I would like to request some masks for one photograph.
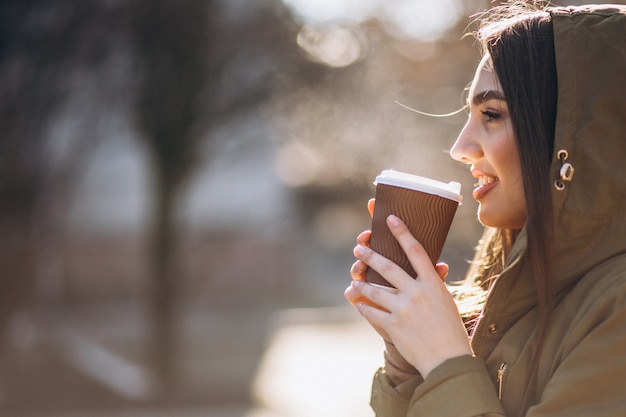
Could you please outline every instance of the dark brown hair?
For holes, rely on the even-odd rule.
[[[520,159],[527,214],[526,230],[527,244],[525,255],[531,266],[538,297],[539,321],[536,347],[524,396],[529,395],[529,388],[537,370],[539,356],[547,329],[554,296],[552,283],[554,274],[551,254],[553,222],[552,218],[551,185],[549,174],[554,148],[554,138],[557,104],[557,80],[552,22],[549,13],[539,10],[529,10],[526,3],[521,9],[519,5],[498,8],[476,34],[486,52],[491,56],[492,64],[506,98]],[[500,231],[499,236],[515,235],[515,231]],[[502,247],[500,257],[505,255]]]

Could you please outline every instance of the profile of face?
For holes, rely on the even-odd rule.
[[[486,54],[478,67],[470,88],[468,100],[469,118],[451,150],[451,156],[456,160],[470,165],[471,173],[478,181],[472,194],[474,199],[479,203],[478,218],[483,225],[500,228],[519,229],[524,226],[527,216],[520,161],[507,104],[500,84],[492,67],[490,57]]]

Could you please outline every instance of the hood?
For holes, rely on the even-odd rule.
[[[548,8],[552,16],[558,81],[558,94],[554,154],[551,170],[553,213],[554,220],[555,290],[560,293],[572,286],[589,271],[616,255],[626,253],[626,93],[624,89],[626,76],[626,6],[612,5],[589,5],[580,7]],[[537,305],[537,297],[529,266],[524,258],[527,242],[523,229],[510,255],[504,271],[492,289],[490,300],[474,333],[474,349],[477,355],[485,357],[503,333],[522,315]]]
[[[568,275],[575,279],[603,261],[626,251],[626,90],[626,6],[603,5],[574,8],[560,8],[552,10],[558,81],[558,106],[555,137],[555,156],[551,171],[554,181],[560,180],[560,171],[566,162],[574,169],[571,181],[563,181],[563,190],[553,187],[553,198],[558,270],[562,272],[567,281]],[[565,161],[559,160],[559,151],[568,154]]]

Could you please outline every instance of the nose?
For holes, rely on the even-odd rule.
[[[474,161],[482,156],[483,152],[479,142],[475,140],[469,120],[460,133],[457,139],[451,149],[450,152],[451,157],[457,161],[467,164],[470,164]]]

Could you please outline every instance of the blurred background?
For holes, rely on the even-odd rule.
[[[467,116],[430,117],[407,110],[402,105],[438,115],[459,110],[480,55],[473,38],[462,36],[472,29],[471,16],[495,3],[487,0],[33,0],[1,0],[0,15],[0,417],[100,416],[241,417],[373,416],[368,404],[371,375],[381,362],[379,338],[344,301],[355,236],[370,225],[365,203],[374,194],[373,179],[383,169],[392,168],[463,184],[464,202],[457,214],[442,257],[451,267],[450,280],[461,279],[480,233],[471,196],[472,181],[466,167],[452,161],[447,154]]]

